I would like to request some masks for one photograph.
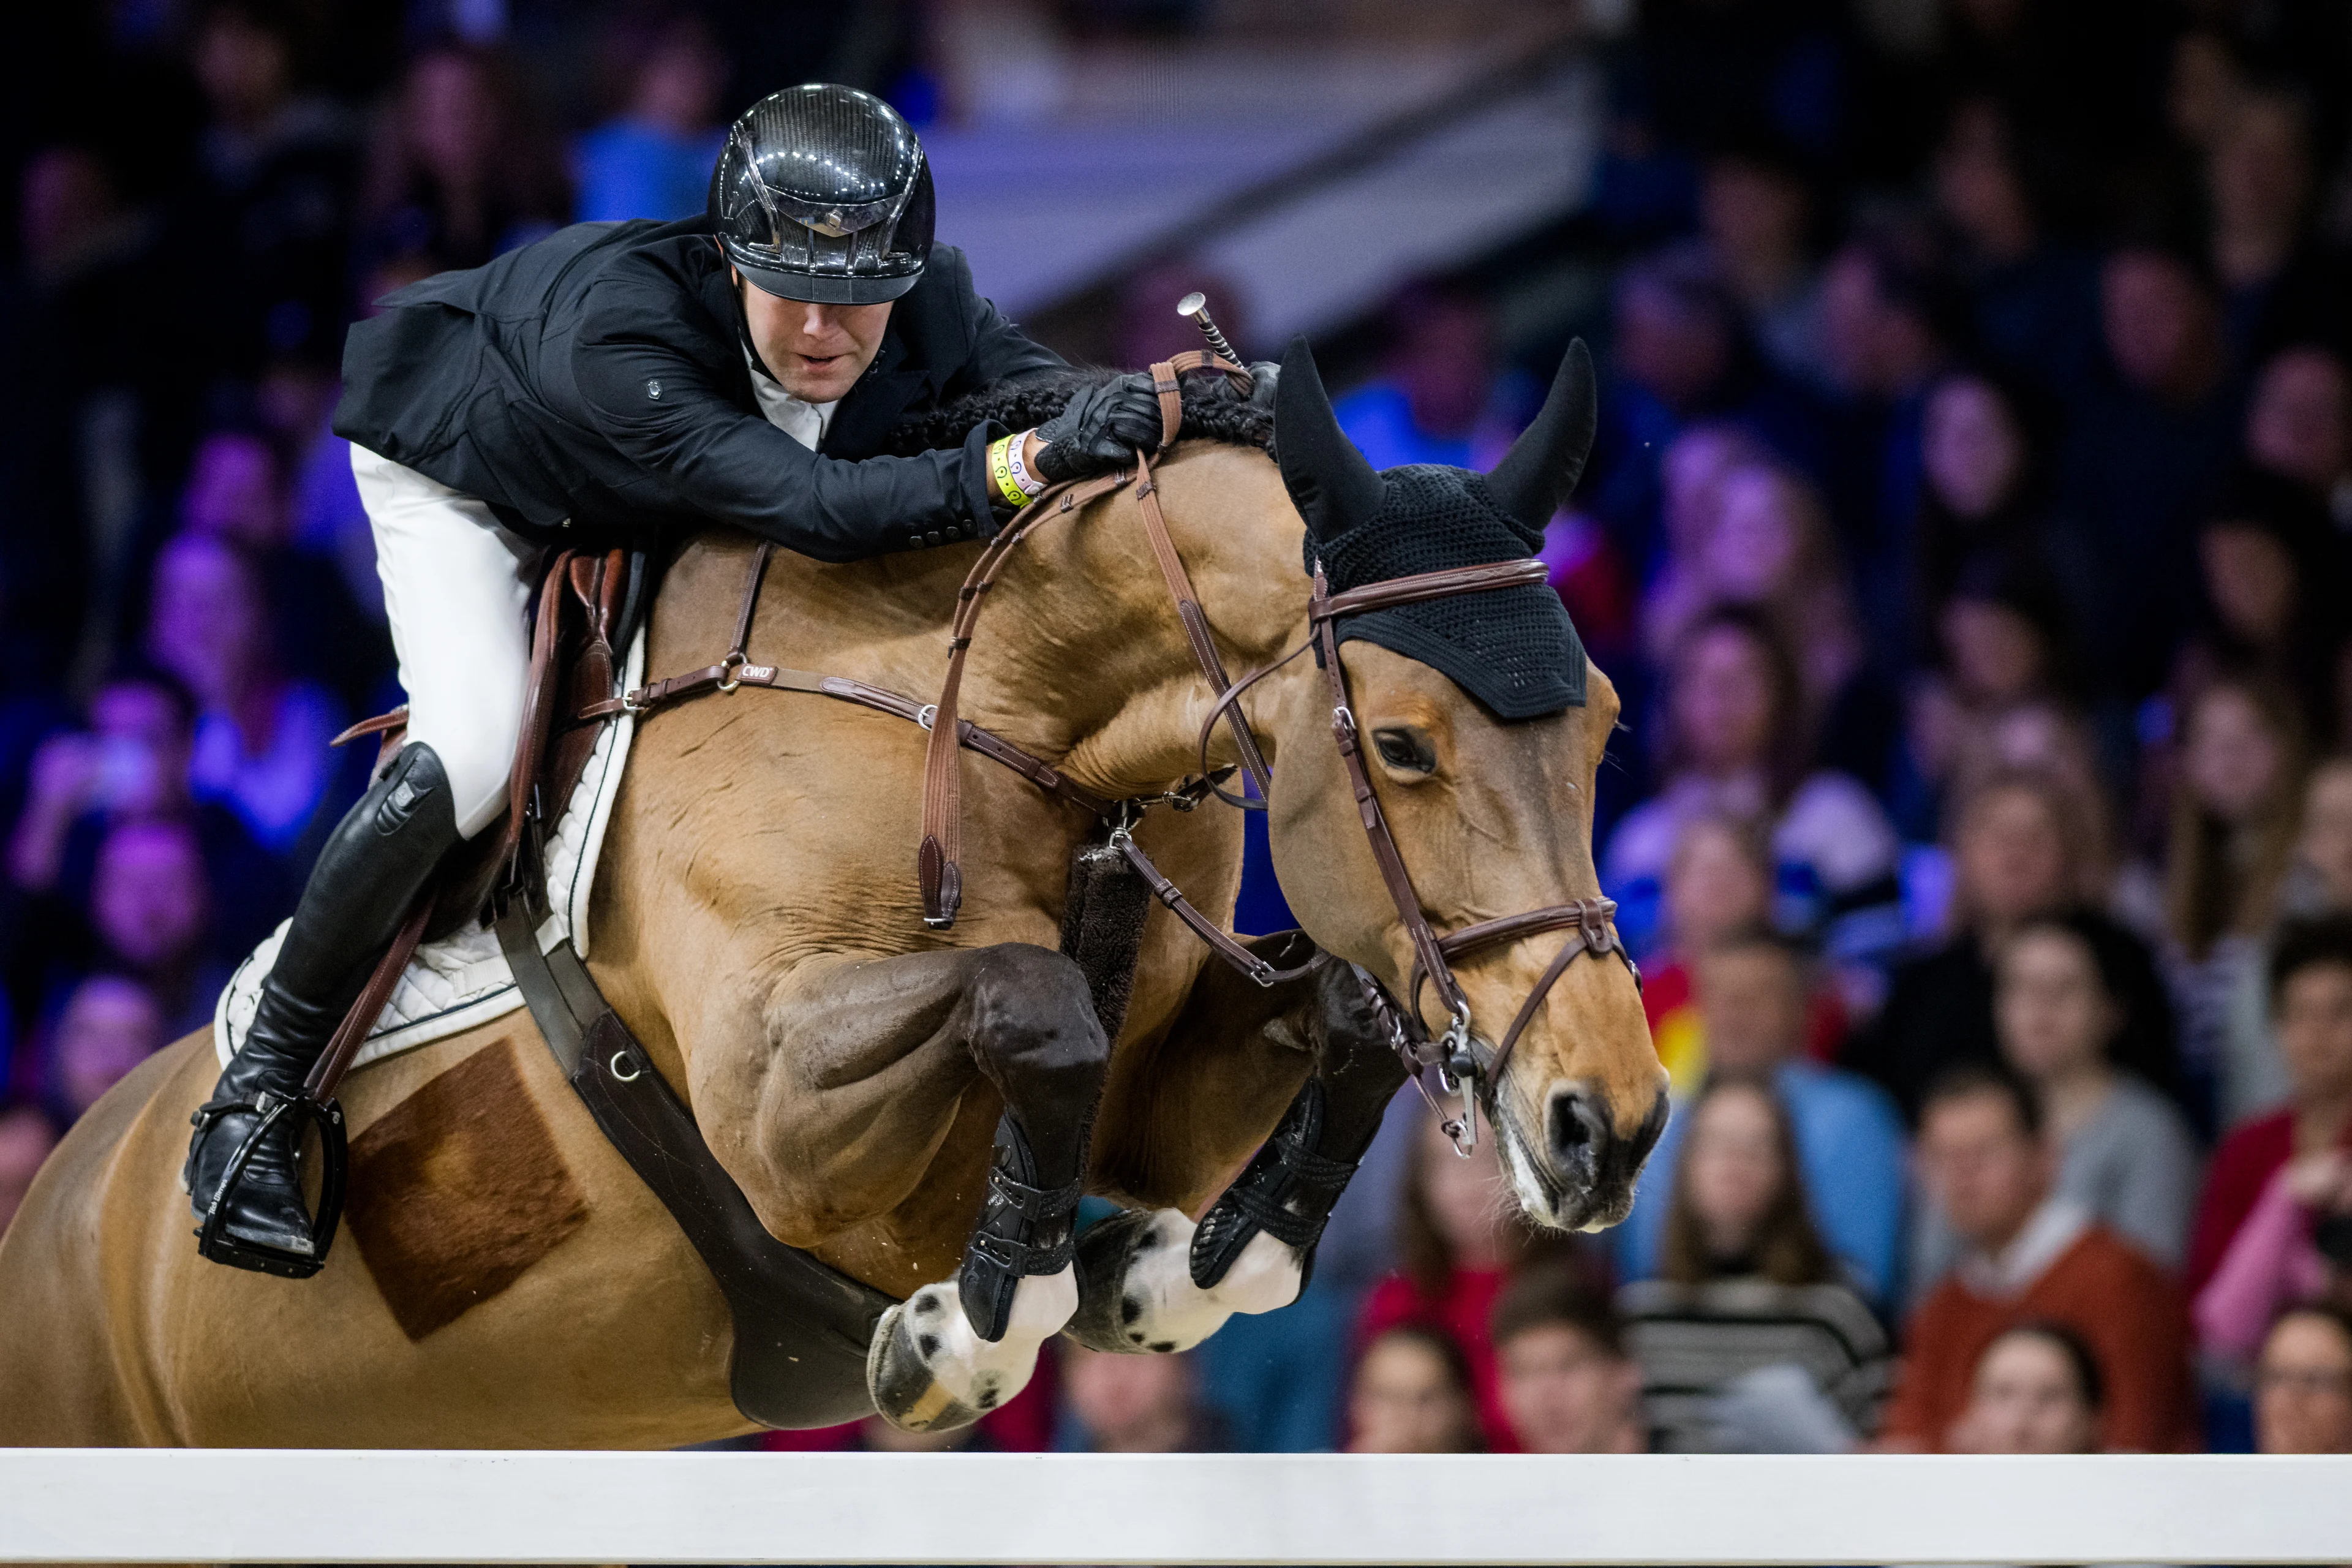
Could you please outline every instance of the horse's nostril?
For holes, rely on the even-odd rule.
[[[1606,1121],[1584,1097],[1570,1090],[1555,1095],[1549,1105],[1548,1135],[1553,1160],[1563,1165],[1592,1161],[1606,1133]]]
[[[1627,1150],[1629,1163],[1636,1170],[1654,1149],[1664,1129],[1670,1110],[1670,1101],[1667,1094],[1660,1093],[1635,1133]]]

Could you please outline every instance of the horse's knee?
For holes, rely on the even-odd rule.
[[[1055,951],[1025,944],[1006,944],[983,954],[970,991],[972,1048],[983,1072],[994,1081],[1025,1124],[1044,1109],[1088,1110],[1098,1093],[1109,1057],[1109,1044],[1094,1012],[1084,973],[1074,961]]]
[[[1008,1061],[1042,1070],[1097,1066],[1108,1058],[1108,1044],[1095,1013],[1084,973],[1076,962],[1058,952],[1028,944],[1008,943],[982,953],[971,992],[975,1036],[986,1039],[992,1053]]]

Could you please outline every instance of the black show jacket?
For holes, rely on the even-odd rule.
[[[739,526],[819,560],[837,562],[994,531],[983,447],[999,431],[984,424],[959,447],[904,458],[877,456],[903,415],[996,381],[1061,365],[976,294],[961,251],[937,244],[918,286],[897,301],[877,359],[835,409],[819,451],[812,452],[761,416],[745,353],[741,306],[704,217],[664,225],[643,221],[575,225],[478,268],[441,274],[388,295],[379,314],[351,328],[343,356],[344,393],[332,422],[336,434],[491,505],[503,522],[533,538],[567,538],[566,526],[632,536],[650,527]]]

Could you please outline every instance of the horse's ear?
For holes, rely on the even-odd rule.
[[[1539,532],[1576,488],[1592,443],[1597,424],[1597,401],[1592,361],[1581,338],[1572,341],[1542,409],[1487,477],[1489,494],[1514,520]]]
[[[1294,339],[1284,358],[1276,388],[1276,442],[1285,483],[1313,539],[1328,539],[1379,511],[1385,484],[1339,427],[1304,335]]]

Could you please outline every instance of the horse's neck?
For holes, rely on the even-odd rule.
[[[1113,799],[1158,791],[1195,769],[1198,730],[1213,699],[1187,638],[1131,488],[1114,492],[1067,521],[1046,521],[1024,547],[1030,558],[1006,570],[975,638],[964,706],[968,714],[1039,749],[1078,784]],[[1163,516],[1232,677],[1272,660],[1303,630],[1307,595],[1300,553],[1301,527],[1274,466],[1256,450],[1202,443],[1186,447],[1154,469]]]
[[[1062,766],[1081,785],[1114,796],[1151,793],[1192,770],[1196,732],[1213,698],[1192,653],[1129,486],[1074,514],[1041,521],[988,595],[971,647],[961,699],[963,715]],[[937,697],[947,668],[946,627],[971,556],[968,551],[907,552],[839,567],[778,551],[769,567],[748,649],[751,660],[856,679],[927,701]],[[1233,676],[1277,657],[1302,631],[1307,594],[1300,561],[1301,526],[1273,464],[1256,450],[1193,442],[1155,467],[1165,518]],[[647,672],[666,676],[714,663],[726,652],[752,557],[752,543],[740,535],[708,534],[688,546],[667,575],[654,616]]]

